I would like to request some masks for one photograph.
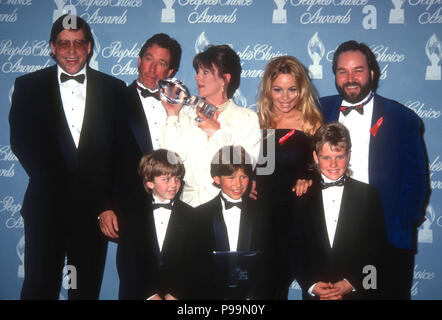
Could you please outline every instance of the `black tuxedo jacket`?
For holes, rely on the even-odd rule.
[[[73,264],[82,275],[78,280],[78,289],[69,291],[70,298],[74,295],[82,299],[97,299],[105,260],[106,243],[98,227],[97,216],[110,205],[111,199],[107,190],[110,180],[113,121],[125,85],[122,81],[87,67],[86,73],[87,79],[85,110],[79,144],[77,149],[69,129],[63,108],[57,77],[57,67],[53,66],[20,77],[16,79],[11,109],[9,114],[11,147],[29,177],[29,183],[25,194],[21,213],[24,219],[26,243],[25,270],[26,276],[22,292],[22,298],[58,298],[64,253],[68,253],[68,263]]]
[[[294,202],[293,216],[293,233],[290,243],[292,255],[290,264],[292,272],[302,289],[304,298],[308,299],[313,298],[306,292],[315,282],[335,282],[346,278],[356,290],[356,291],[343,298],[362,298],[377,297],[382,288],[379,280],[382,272],[381,258],[386,244],[386,235],[381,201],[376,189],[366,184],[347,177],[343,192],[340,211],[333,246],[330,247],[324,213],[322,194],[319,181],[315,181],[305,196]],[[373,265],[376,269],[378,290],[365,290],[363,286],[363,280],[370,272],[364,273],[364,266]]]
[[[108,184],[110,165],[108,160],[112,145],[113,118],[124,86],[124,82],[87,67],[87,78],[86,101],[83,124],[78,149],[76,148],[65,117],[58,83],[56,65],[16,79],[11,109],[9,114],[11,147],[29,177],[29,183],[24,200],[22,212],[25,216],[39,214],[42,219],[47,213],[57,211],[56,216],[63,216],[72,211],[76,218],[83,213],[96,220],[98,214],[111,202],[105,191]]]
[[[147,210],[144,214],[140,224],[135,232],[137,240],[133,247],[127,248],[118,254],[123,254],[129,261],[133,262],[133,271],[136,276],[136,284],[124,282],[121,285],[120,291],[126,292],[125,299],[146,299],[157,293],[162,294],[170,294],[179,299],[184,299],[189,298],[189,269],[191,246],[189,242],[192,236],[191,232],[193,208],[180,200],[175,200],[174,203],[162,249],[161,252],[158,244],[153,214],[151,209]],[[135,285],[129,291],[124,291],[125,284]],[[152,201],[146,196],[148,202]]]
[[[193,298],[200,299],[223,299],[224,297],[214,290],[215,286],[214,268],[213,261],[213,251],[228,251],[229,249],[227,230],[223,217],[221,199],[219,195],[210,201],[195,208],[195,218],[193,235],[193,254],[192,263],[194,289],[193,294]],[[254,295],[251,299],[268,299],[272,297],[274,281],[273,274],[273,256],[271,240],[269,236],[270,225],[267,211],[254,200],[250,199],[243,199],[243,207],[241,212],[239,237],[238,244],[238,252],[242,251],[261,250],[260,256],[256,266],[256,272],[261,281],[254,289]]]

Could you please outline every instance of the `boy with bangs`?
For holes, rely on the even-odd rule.
[[[382,265],[382,255],[386,246],[386,236],[382,206],[378,191],[372,186],[350,178],[348,166],[351,152],[351,142],[349,132],[346,127],[336,121],[322,126],[313,137],[314,147],[313,155],[318,173],[317,182],[313,183],[305,195],[296,202],[293,209],[292,238],[290,242],[292,255],[289,259],[293,277],[298,281],[302,289],[304,299],[338,300],[343,299],[379,299],[384,288],[381,279]]]
[[[151,300],[171,300],[188,298],[189,285],[188,280],[188,273],[189,257],[187,253],[192,249],[189,241],[191,237],[190,229],[191,225],[193,208],[178,199],[177,195],[181,189],[181,185],[185,170],[181,160],[177,154],[164,149],[159,149],[143,156],[139,164],[138,172],[142,179],[144,187],[149,195],[148,199],[151,203],[151,211],[146,213],[139,226],[137,234],[139,238],[137,242],[138,248],[133,249],[138,251],[132,256],[140,258],[136,270],[139,286],[136,291],[139,298]]]
[[[195,236],[198,240],[195,244],[195,299],[215,299],[219,300],[234,299],[271,299],[272,274],[270,264],[271,264],[268,232],[269,228],[268,217],[264,208],[258,206],[256,202],[248,196],[250,189],[249,181],[253,178],[252,162],[244,148],[240,146],[225,146],[218,151],[212,159],[211,168],[211,174],[215,186],[220,189],[220,193],[213,199],[195,209],[195,215],[198,219],[195,224]]]

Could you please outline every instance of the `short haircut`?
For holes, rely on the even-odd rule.
[[[375,91],[378,87],[379,79],[381,74],[378,62],[377,63],[376,57],[369,47],[364,43],[359,43],[355,40],[351,40],[343,43],[339,45],[334,54],[333,58],[332,69],[334,74],[336,75],[337,65],[338,59],[340,55],[345,52],[352,51],[358,51],[362,53],[366,58],[368,67],[369,67],[369,71],[373,71],[372,89]]]
[[[169,50],[170,56],[169,69],[173,69],[172,78],[178,71],[180,66],[180,62],[182,53],[182,50],[180,45],[175,39],[164,33],[157,33],[147,40],[141,48],[138,56],[142,59],[148,48],[152,47],[153,45],[157,45],[162,48]]]
[[[340,151],[343,147],[346,153],[351,149],[351,141],[350,134],[348,130],[345,126],[338,122],[330,122],[320,127],[317,131],[313,137],[314,149],[319,156],[323,146],[328,143],[333,151]]]
[[[91,44],[91,51],[88,57],[88,62],[93,54],[94,42],[93,36],[89,26],[85,20],[80,17],[68,14],[64,14],[57,19],[53,24],[51,30],[49,42],[55,46],[58,34],[64,30],[83,30],[86,41]],[[72,19],[76,19],[75,28],[76,29],[72,28]],[[65,19],[67,19],[69,28],[65,28],[64,23]],[[54,56],[51,52],[51,56],[54,57]]]
[[[232,98],[235,92],[238,88],[240,84],[241,73],[242,69],[239,56],[229,45],[209,45],[204,51],[197,54],[193,60],[193,67],[197,73],[200,67],[208,68],[211,72],[215,73],[214,66],[216,67],[221,78],[225,79],[225,74],[230,74],[231,77],[226,89],[227,98]]]
[[[155,177],[163,175],[167,175],[176,176],[182,179],[185,173],[185,169],[181,159],[177,153],[167,150],[163,149],[159,149],[146,154],[141,158],[138,168],[138,173],[142,179],[144,187],[149,194],[151,191],[146,185],[147,182],[153,182]]]
[[[214,156],[211,163],[211,177],[220,176],[229,176],[235,173],[237,170],[242,169],[245,174],[249,177],[253,177],[253,169],[251,159],[248,154],[242,146],[235,146],[231,145],[222,147]]]

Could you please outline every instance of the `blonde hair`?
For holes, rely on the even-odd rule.
[[[260,86],[261,93],[258,102],[259,118],[262,129],[275,128],[272,97],[271,95],[272,85],[275,79],[281,74],[288,74],[293,76],[296,82],[298,93],[298,97],[295,108],[302,112],[302,130],[308,134],[313,135],[323,122],[323,117],[317,106],[318,97],[308,75],[306,68],[293,56],[282,56],[272,59],[267,65]]]

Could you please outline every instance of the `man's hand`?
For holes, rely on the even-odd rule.
[[[116,215],[113,210],[106,210],[99,215],[99,225],[101,230],[103,234],[112,239],[117,239],[119,238],[118,231],[119,233],[118,223]]]
[[[252,182],[251,190],[249,194],[249,197],[255,200],[257,200],[258,196],[258,193],[256,189],[256,182],[254,179]]]
[[[168,294],[165,295],[164,300],[179,300],[173,296],[172,295],[168,293]]]
[[[292,188],[292,192],[295,192],[298,197],[299,197],[306,193],[309,187],[311,187],[312,183],[312,180],[303,179],[299,179],[296,181],[296,185],[293,187]]]

